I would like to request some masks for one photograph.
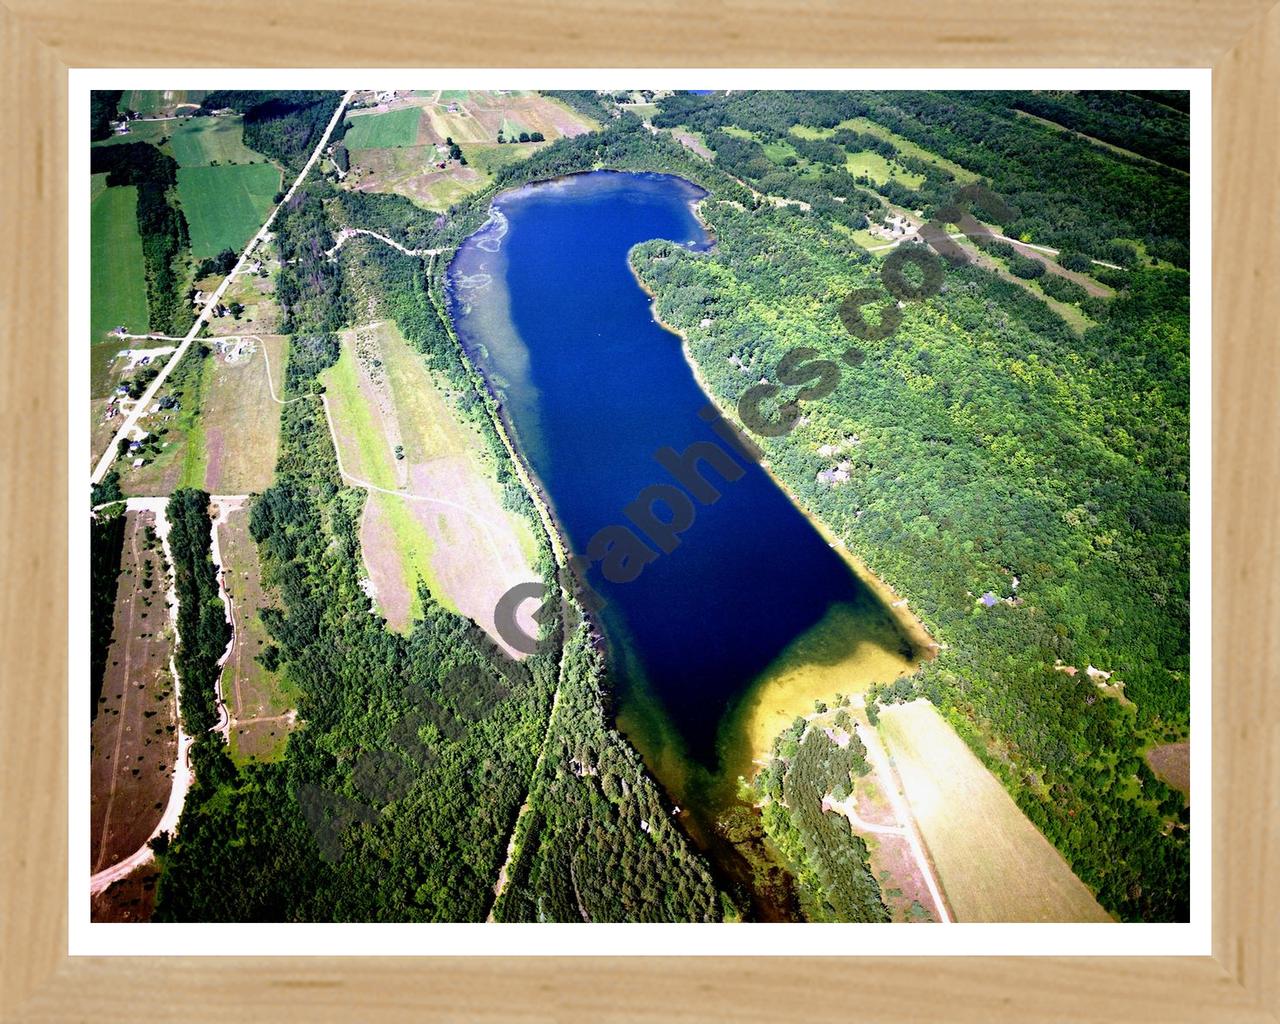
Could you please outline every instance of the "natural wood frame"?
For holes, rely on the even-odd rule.
[[[1280,155],[1273,103],[1280,92],[1280,9],[1267,0],[1124,2],[1073,0],[1037,5],[815,0],[802,8],[689,4],[660,0],[629,8],[577,0],[553,0],[548,8],[480,2],[449,10],[386,0],[360,3],[229,0],[200,15],[175,0],[109,5],[70,0],[10,0],[0,8],[0,61],[6,141],[3,202],[8,258],[0,279],[0,563],[9,573],[0,589],[0,852],[0,1009],[4,1020],[164,1019],[546,1019],[855,1017],[865,1020],[1280,1021],[1280,698],[1271,686],[1280,645],[1277,480],[1280,475],[1280,357],[1275,346],[1280,238],[1275,186]],[[1213,956],[1196,958],[768,960],[696,959],[183,959],[68,958],[66,951],[66,549],[67,67],[213,65],[230,59],[243,66],[901,66],[1214,67],[1214,803]]]

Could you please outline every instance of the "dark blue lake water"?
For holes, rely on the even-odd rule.
[[[702,250],[708,241],[691,208],[704,193],[684,180],[663,175],[598,172],[530,186],[497,198],[492,222],[465,244],[450,270],[451,305],[461,337],[504,405],[505,413],[578,555],[603,526],[628,523],[623,510],[647,486],[674,482],[654,456],[657,449],[709,441],[730,449],[697,414],[709,405],[682,353],[681,340],[654,321],[649,299],[628,269],[627,252],[640,241],[665,238]],[[660,732],[678,737],[685,755],[713,772],[717,766],[717,742],[727,710],[790,644],[841,605],[883,622],[883,608],[762,468],[739,456],[744,476],[729,483],[705,466],[702,473],[723,495],[713,505],[696,504],[696,521],[680,535],[680,546],[645,566],[634,583],[610,583],[595,566],[588,580],[607,603],[602,618],[619,681],[619,701],[641,704],[665,720]]]

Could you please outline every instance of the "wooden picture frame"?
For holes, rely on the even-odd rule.
[[[481,2],[455,14],[390,0],[354,6],[332,3],[253,5],[236,0],[199,14],[171,0],[150,0],[124,9],[69,0],[7,0],[0,12],[7,151],[3,202],[8,254],[0,291],[5,340],[0,355],[0,562],[8,572],[0,597],[0,747],[3,756],[0,901],[0,1004],[4,1020],[211,1019],[770,1020],[789,1017],[972,1021],[1278,1021],[1280,1011],[1280,700],[1271,680],[1280,656],[1279,508],[1280,354],[1273,343],[1280,293],[1269,278],[1280,262],[1275,186],[1280,150],[1274,103],[1280,91],[1280,9],[1267,0],[1130,4],[1086,0],[1019,8],[984,2],[940,6],[917,0],[891,7],[823,0],[800,9],[677,5],[670,0],[627,9],[563,0],[544,10]],[[70,958],[67,954],[67,419],[67,70],[73,66],[207,66],[900,66],[1213,67],[1214,513],[1213,956],[1195,958],[1101,958],[647,959]]]

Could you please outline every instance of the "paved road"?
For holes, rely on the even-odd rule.
[[[243,250],[235,266],[206,302],[195,322],[177,349],[139,399],[98,461],[91,477],[91,483],[98,484],[104,478],[117,458],[118,446],[122,439],[131,439],[140,418],[151,405],[155,395],[208,321],[234,277],[242,270],[256,246],[262,242],[281,207],[290,200],[320,156],[334,129],[340,120],[354,92],[349,90],[339,104],[325,131],[308,160],[280,203],[272,208],[265,222]]]

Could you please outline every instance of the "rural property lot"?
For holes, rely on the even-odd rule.
[[[266,490],[273,480],[278,449],[282,406],[272,398],[266,361],[270,360],[271,379],[282,383],[287,357],[287,338],[275,336],[208,341],[217,350],[211,358],[201,411],[205,465],[203,487],[211,494],[244,494]]]
[[[344,332],[340,362],[325,372],[326,406],[335,434],[335,443],[349,483],[372,485],[361,522],[362,552],[378,607],[393,628],[406,629],[421,612],[416,583],[421,577],[439,603],[472,618],[498,641],[492,613],[498,600],[513,584],[537,578],[533,568],[534,541],[527,522],[503,507],[489,456],[478,432],[457,415],[418,353],[411,350],[392,322]],[[530,621],[525,624],[532,636],[537,631]]]
[[[132,854],[146,841],[160,820],[168,798],[176,752],[176,698],[168,665],[174,640],[165,602],[167,572],[159,540],[154,537],[154,513],[128,511],[114,617],[114,634],[108,653],[101,696],[91,728],[91,871],[100,872]]]
[[[350,119],[351,127],[344,140],[348,150],[414,146],[417,142],[422,110],[416,106],[409,106],[383,113],[353,114]]]
[[[252,164],[180,167],[177,174],[179,198],[189,226],[191,250],[196,260],[214,256],[226,248],[239,252],[264,222],[275,194],[281,187],[281,172],[269,163]]]
[[[256,658],[270,647],[270,638],[259,616],[259,609],[278,604],[263,585],[257,545],[249,534],[249,511],[247,506],[230,513],[218,527],[224,586],[231,600],[234,619],[233,647],[223,670],[221,689],[232,716],[230,750],[236,762],[272,760],[282,755],[293,720],[291,711],[297,704],[281,675],[264,667]]]
[[[1026,817],[1005,790],[927,700],[882,708],[879,729],[901,778],[904,790],[957,922],[1104,922],[1112,920],[1060,855]]]

